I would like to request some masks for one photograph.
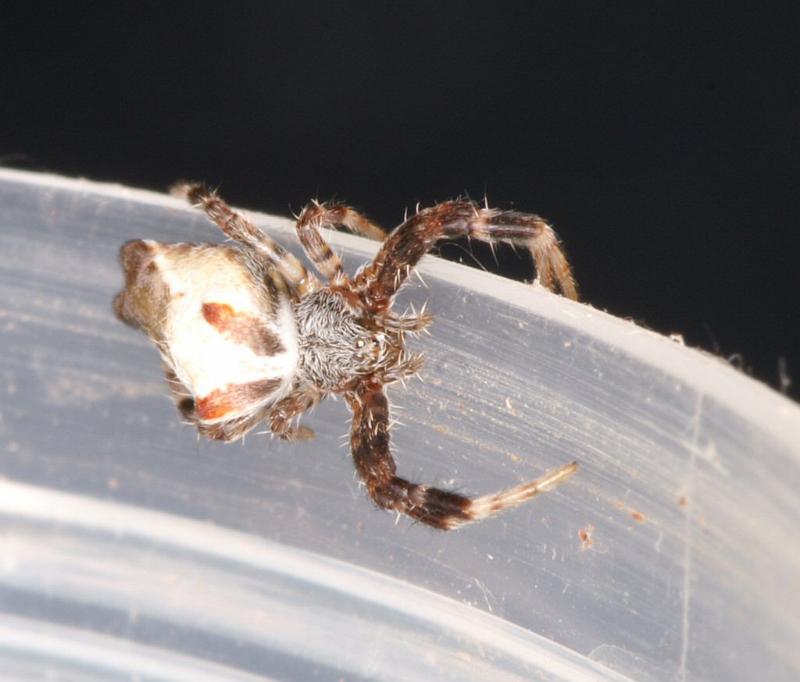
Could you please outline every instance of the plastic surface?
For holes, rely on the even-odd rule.
[[[585,306],[530,287],[429,257],[399,304],[428,301],[436,319],[429,335],[412,343],[428,355],[423,380],[390,390],[399,425],[392,433],[400,471],[411,478],[479,494],[536,477],[546,469],[577,458],[582,467],[571,482],[507,514],[447,535],[376,510],[356,482],[343,437],[349,426],[343,401],[327,401],[302,421],[318,434],[313,442],[287,444],[253,432],[243,444],[208,443],[179,421],[149,340],[115,320],[109,303],[123,281],[115,256],[121,243],[136,236],[167,241],[220,241],[206,218],[161,195],[46,176],[0,171],[0,474],[0,668],[3,680],[247,680],[262,679],[433,680],[480,679],[793,680],[800,676],[800,505],[800,408],[712,358]],[[369,257],[376,245],[348,235],[330,234],[350,270]],[[257,222],[294,249],[290,221],[258,216]]]

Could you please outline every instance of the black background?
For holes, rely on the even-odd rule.
[[[540,213],[554,222],[572,259],[585,301],[663,332],[681,332],[688,343],[715,352],[778,388],[782,361],[795,381],[788,393],[800,396],[797,253],[800,212],[796,198],[800,133],[799,14],[796,3],[742,4],[708,1],[699,3],[631,2],[371,4],[195,3],[4,4],[0,30],[0,164],[161,189],[182,177],[215,183],[232,203],[283,215],[299,210],[310,197],[344,199],[387,226],[399,223],[405,209],[466,193],[495,205]],[[526,259],[503,249],[497,265],[485,248],[471,247],[485,268],[523,278],[531,274]],[[447,252],[468,262],[475,260],[464,246]]]

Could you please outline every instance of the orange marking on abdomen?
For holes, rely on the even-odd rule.
[[[212,326],[225,338],[233,343],[249,347],[256,355],[265,356],[270,356],[286,351],[279,338],[267,327],[265,323],[251,314],[238,312],[231,305],[223,303],[208,302],[202,304],[202,313],[205,320]]]
[[[263,379],[241,384],[230,384],[222,388],[215,389],[205,396],[195,400],[195,409],[197,417],[202,422],[212,422],[222,420],[232,413],[240,414],[250,411],[256,407],[280,388],[282,381],[280,377],[270,379]]]
[[[205,320],[219,331],[224,332],[229,328],[233,320],[237,315],[236,311],[228,304],[214,303],[202,303],[202,313]]]
[[[195,408],[197,416],[201,421],[215,421],[223,418],[229,413],[234,410],[235,406],[230,400],[230,396],[227,391],[216,389],[206,396],[195,401]]]

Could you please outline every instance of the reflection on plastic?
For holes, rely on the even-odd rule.
[[[172,650],[193,653],[195,657],[169,656],[165,670],[147,670],[159,653],[109,657],[108,642],[100,638],[94,645],[83,635],[65,630],[48,632],[53,645],[45,648],[41,630],[26,624],[32,638],[5,643],[7,659],[12,648],[21,653],[20,659],[41,651],[60,660],[77,660],[99,671],[125,666],[126,673],[154,674],[170,679],[233,679],[231,670],[198,667],[199,656],[213,646],[222,661],[244,647],[279,653],[310,678],[321,671],[346,671],[357,676],[413,680],[430,679],[432,657],[446,679],[525,679],[535,673],[545,679],[591,679],[600,673],[613,679],[602,667],[545,639],[452,600],[349,564],[183,518],[11,483],[0,483],[0,511],[14,529],[7,539],[13,569],[5,573],[5,586],[17,592],[35,594],[43,584],[82,614],[83,629],[96,618],[97,630],[110,611],[133,621],[147,621],[161,646],[168,641]],[[366,655],[354,642],[367,642],[377,629],[388,644]],[[198,629],[213,636],[197,647]],[[129,588],[136,591],[136,611],[131,610]],[[75,639],[84,641],[76,651]]]
[[[2,549],[0,557],[0,666],[7,681],[49,676],[69,680],[430,679],[794,680],[800,675],[800,550],[793,538],[800,519],[800,411],[796,405],[709,357],[625,322],[542,291],[429,257],[422,262],[420,283],[405,291],[399,304],[428,301],[436,318],[430,335],[417,343],[427,357],[423,380],[390,391],[400,425],[393,431],[399,469],[411,477],[479,494],[533,478],[549,468],[577,458],[582,468],[569,483],[508,514],[445,536],[374,509],[353,478],[348,452],[339,445],[348,425],[346,408],[330,400],[304,419],[318,435],[311,443],[281,443],[255,433],[234,446],[200,441],[178,418],[147,340],[114,320],[109,301],[122,282],[115,252],[127,238],[191,241],[217,240],[216,230],[176,199],[122,188],[7,171],[0,173],[0,336],[0,420]],[[375,245],[347,235],[331,235],[350,270],[368,258]],[[294,244],[289,221],[257,217],[285,246]]]

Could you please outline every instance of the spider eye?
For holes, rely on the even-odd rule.
[[[358,339],[356,342],[356,346],[359,350],[360,349],[364,347],[366,342],[362,339]]]

